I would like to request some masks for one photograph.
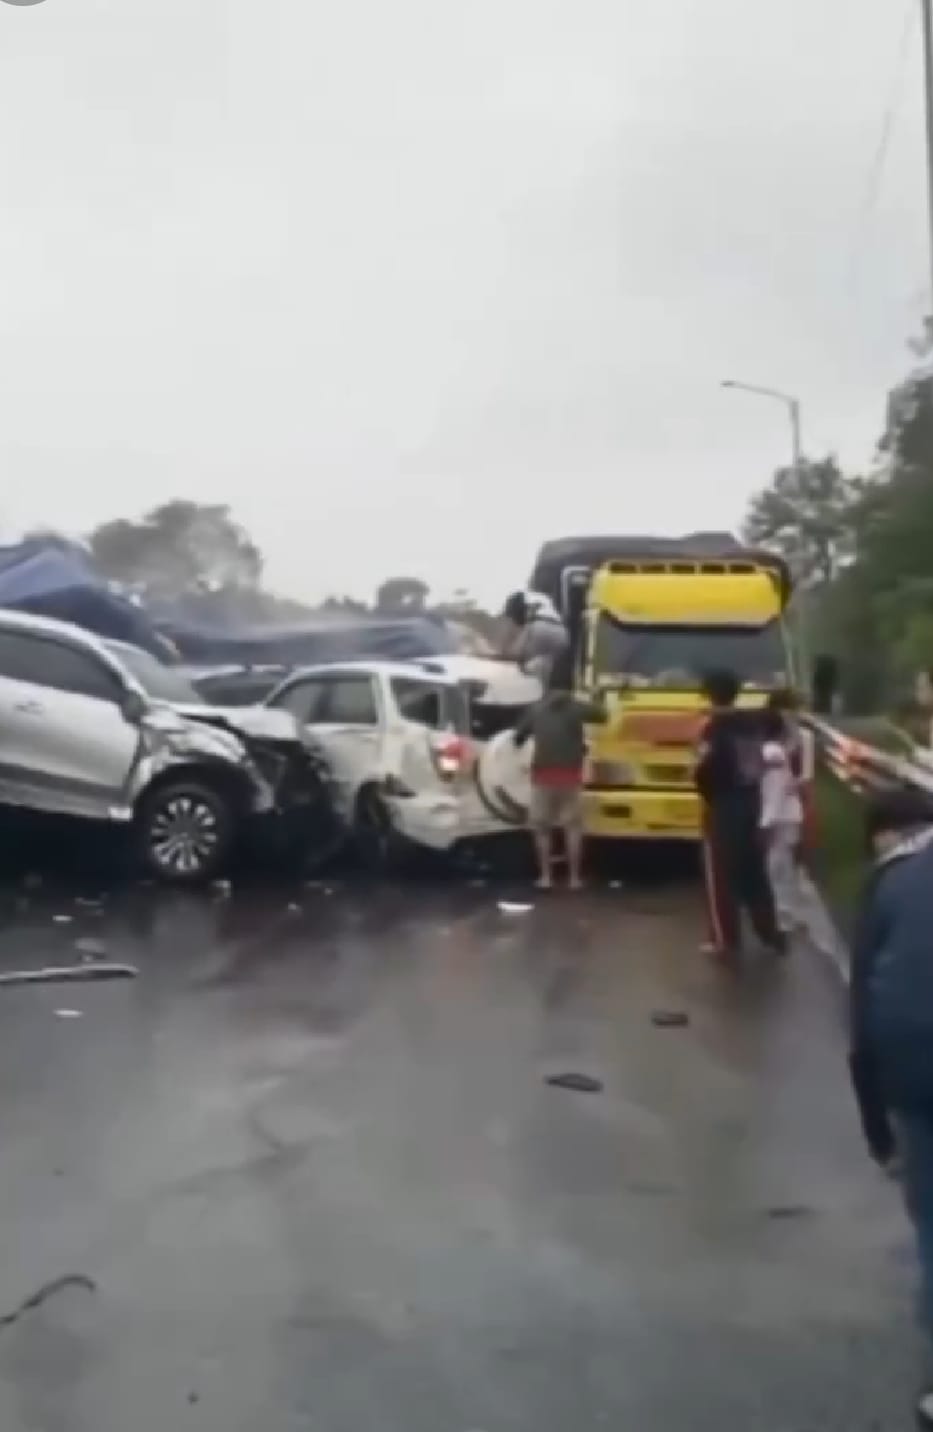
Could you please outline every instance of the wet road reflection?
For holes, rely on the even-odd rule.
[[[322,882],[293,890],[183,896],[131,887],[89,904],[45,888],[7,899],[1,967],[58,961],[90,936],[108,957],[140,966],[136,982],[74,989],[7,989],[0,1000],[1,1315],[51,1280],[78,1273],[96,1286],[68,1286],[0,1332],[0,1424],[6,1432],[159,1432],[188,1426],[213,1432],[328,1432],[675,1427],[773,1432],[900,1427],[918,1363],[908,1304],[907,1236],[895,1196],[864,1160],[845,1082],[841,1000],[827,968],[803,952],[779,968],[762,959],[737,978],[722,976],[695,953],[701,914],[689,885],[597,891],[506,917],[489,885],[371,888]],[[570,1070],[600,1081],[599,1093],[553,1088],[547,1078]],[[686,1011],[686,1026],[658,1027],[657,1010]]]

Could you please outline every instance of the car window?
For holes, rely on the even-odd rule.
[[[289,686],[277,696],[272,704],[277,708],[290,711],[301,724],[311,724],[321,721],[322,700],[328,683],[320,679],[297,682]]]
[[[23,682],[112,702],[119,702],[124,694],[121,684],[110,668],[90,654],[49,638],[7,631],[0,633],[0,674]]]
[[[366,675],[331,678],[326,684],[321,714],[318,719],[328,723],[367,726],[378,726],[378,710],[373,680]]]
[[[33,639],[20,633],[0,630],[0,676],[24,682],[37,682],[39,666]]]
[[[405,719],[425,726],[433,730],[448,730],[465,731],[467,722],[466,694],[457,686],[439,685],[407,677],[396,677],[391,679],[391,688],[401,716]]]
[[[109,649],[140,684],[146,694],[160,701],[178,705],[204,705],[204,699],[184,673],[175,668],[163,664],[148,652],[128,644],[115,642],[107,644]]]

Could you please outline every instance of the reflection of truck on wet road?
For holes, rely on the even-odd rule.
[[[693,751],[705,704],[700,689],[703,673],[718,666],[732,668],[744,682],[742,702],[752,705],[762,702],[768,689],[791,680],[791,648],[785,618],[792,585],[785,564],[773,554],[746,549],[729,536],[700,534],[680,539],[621,537],[567,539],[546,544],[539,554],[530,585],[548,595],[564,617],[571,635],[577,683],[582,692],[606,691],[609,719],[605,726],[591,729],[586,796],[587,832],[595,837],[696,839],[699,832],[699,808],[693,784]]]

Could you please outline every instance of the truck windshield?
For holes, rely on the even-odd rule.
[[[632,687],[680,690],[698,690],[706,673],[715,669],[729,669],[744,683],[765,687],[785,684],[788,678],[787,657],[780,621],[775,620],[759,628],[627,625],[603,613],[598,619],[594,656],[594,669],[597,682],[616,682]]]

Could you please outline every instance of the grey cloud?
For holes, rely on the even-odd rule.
[[[5,526],[53,520],[76,526],[180,492],[233,503],[265,546],[273,579],[302,595],[371,585],[390,567],[413,568],[444,587],[472,584],[488,597],[523,572],[536,540],[566,527],[736,522],[748,494],[787,453],[781,412],[718,391],[729,374],[796,389],[813,446],[835,445],[851,463],[868,461],[888,386],[907,363],[904,341],[918,324],[926,261],[916,67],[911,70],[879,201],[867,225],[857,220],[902,17],[866,0],[791,0],[767,23],[747,1],[480,0],[468,7],[431,0],[344,0],[336,6],[296,6],[287,0],[53,0],[30,15],[0,10],[0,123],[9,141],[0,152],[0,378]]]

